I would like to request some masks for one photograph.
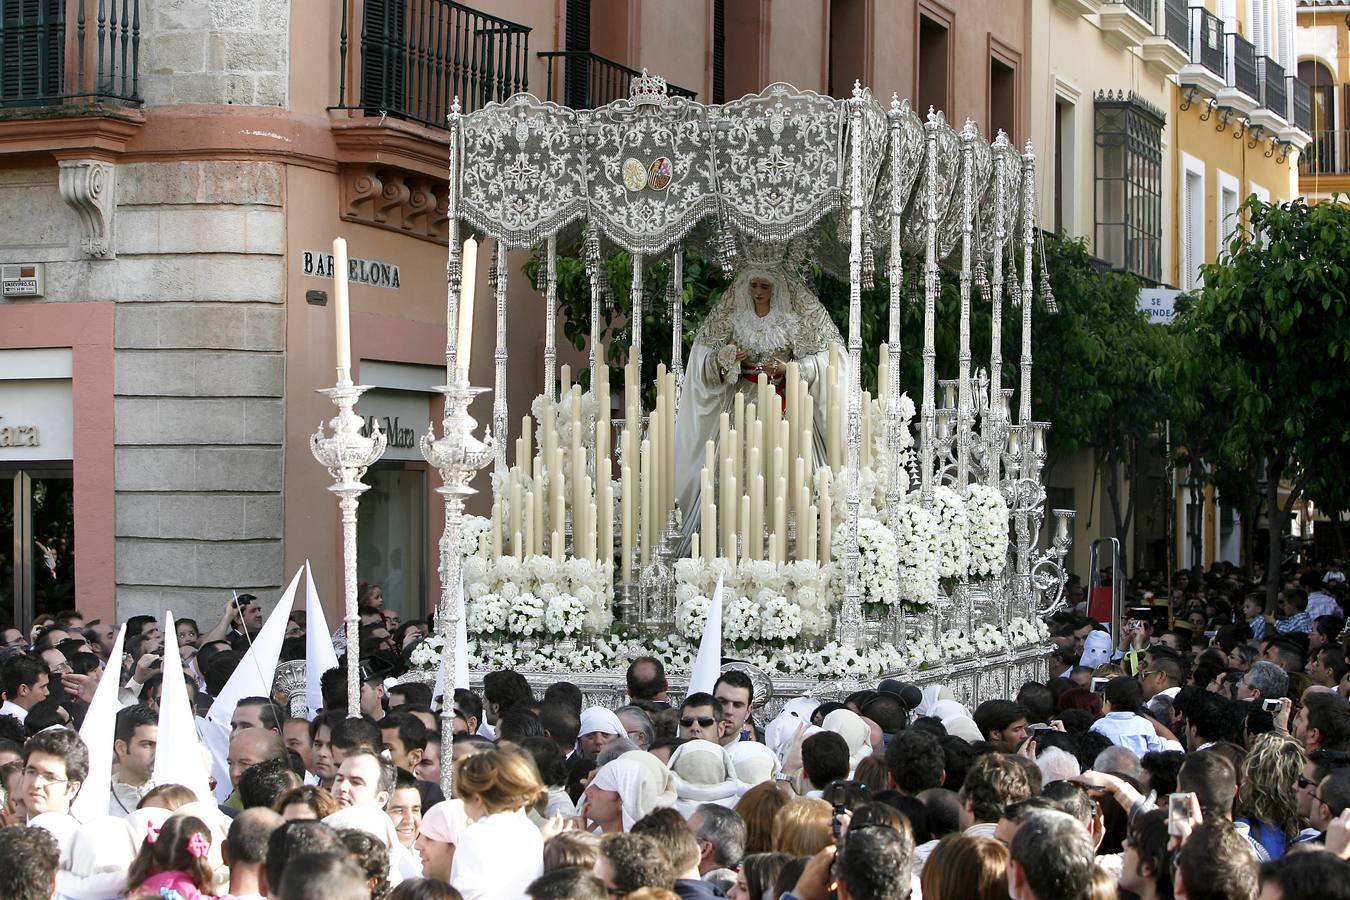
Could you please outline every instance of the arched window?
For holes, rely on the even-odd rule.
[[[1308,59],[1298,63],[1298,77],[1311,86],[1312,125],[1313,143],[1311,152],[1307,154],[1305,163],[1307,171],[1317,173],[1342,171],[1346,160],[1345,133],[1337,130],[1335,110],[1336,81],[1330,70],[1319,61]]]

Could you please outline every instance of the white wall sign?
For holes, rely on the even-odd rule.
[[[1139,291],[1138,308],[1149,316],[1151,324],[1167,325],[1171,323],[1175,314],[1174,307],[1174,301],[1181,291],[1174,289],[1150,288]]]
[[[397,265],[377,260],[348,258],[348,277],[350,282],[395,290],[401,287],[399,269]],[[333,278],[334,258],[330,251],[303,251],[301,259],[303,275],[320,278]]]

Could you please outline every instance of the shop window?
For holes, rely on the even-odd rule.
[[[1095,100],[1096,179],[1096,253],[1113,265],[1155,283],[1161,280],[1162,219],[1161,214],[1163,113],[1133,94],[1101,92]]]

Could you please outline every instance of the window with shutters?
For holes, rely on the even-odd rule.
[[[0,104],[9,106],[47,103],[60,98],[63,93],[62,85],[64,40],[63,13],[64,0],[0,0]]]
[[[1205,167],[1201,161],[1183,152],[1180,203],[1180,257],[1179,287],[1183,290],[1191,290],[1201,286],[1200,267],[1204,263],[1205,228]]]
[[[463,111],[469,112],[528,88],[528,44],[529,28],[451,0],[364,0],[360,25],[361,45],[360,108],[369,114],[405,118],[444,129],[452,101],[458,97]]]
[[[1165,123],[1165,114],[1133,93],[1099,92],[1094,101],[1096,165],[1095,178],[1096,254],[1117,267],[1155,283],[1161,281],[1162,209],[1162,133]]]
[[[1217,198],[1216,239],[1216,257],[1226,250],[1227,244],[1238,225],[1239,185],[1237,178],[1221,170],[1216,171]]]

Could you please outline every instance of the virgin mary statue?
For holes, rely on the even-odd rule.
[[[842,343],[841,334],[818,299],[799,277],[780,267],[743,269],[700,325],[687,360],[675,431],[675,495],[683,516],[681,553],[686,552],[698,525],[701,471],[704,464],[706,442],[718,443],[720,414],[732,411],[737,393],[747,394],[746,403],[752,401],[761,372],[781,393],[787,362],[796,362],[813,398],[813,454],[816,467],[824,463],[827,410],[823,399],[830,343]],[[848,384],[840,372],[840,384]]]

